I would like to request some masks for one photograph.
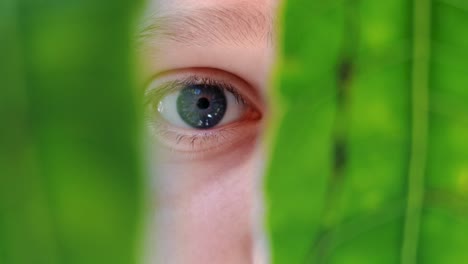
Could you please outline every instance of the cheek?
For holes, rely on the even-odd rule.
[[[171,153],[160,153],[168,159],[162,160],[157,167],[156,207],[157,209],[155,226],[158,263],[251,263],[252,259],[253,242],[252,231],[254,225],[253,216],[257,207],[257,184],[262,167],[262,156],[256,143],[251,143],[235,149],[235,151],[204,160],[171,162]]]

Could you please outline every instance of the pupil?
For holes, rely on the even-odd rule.
[[[182,89],[177,99],[177,111],[181,119],[190,126],[197,129],[208,129],[214,127],[220,123],[226,113],[227,107],[227,100],[223,90],[219,86],[202,84],[196,84],[194,85],[189,85]]]
[[[208,108],[210,105],[210,103],[208,99],[203,97],[198,100],[197,105],[198,108],[203,110]]]

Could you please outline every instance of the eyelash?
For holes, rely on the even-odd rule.
[[[222,147],[218,144],[221,139],[225,139],[237,132],[238,124],[234,124],[217,127],[207,130],[195,130],[197,129],[186,130],[185,134],[174,130],[170,125],[163,121],[158,111],[158,104],[165,95],[175,92],[185,87],[192,85],[206,85],[217,86],[223,90],[233,94],[237,103],[249,106],[250,104],[246,98],[231,84],[227,82],[209,77],[193,75],[173,81],[169,81],[147,90],[145,96],[145,107],[150,111],[147,115],[147,120],[153,132],[156,136],[169,137],[173,139],[177,145],[184,145],[180,143],[187,142],[191,148],[185,151],[194,152],[198,144],[204,152],[213,148]],[[203,145],[209,145],[210,143],[214,145],[212,148],[208,148]],[[154,115],[157,115],[156,119]]]
[[[192,85],[205,85],[216,86],[220,88],[224,91],[228,91],[234,95],[237,103],[243,104],[247,104],[246,99],[238,91],[234,86],[229,83],[211,78],[207,77],[203,77],[192,75],[191,76],[178,80],[167,82],[158,88],[154,88],[150,89],[146,92],[145,98],[146,98],[145,106],[147,106],[155,102],[155,101],[159,102],[163,97],[163,96],[173,92],[175,92],[185,87]]]

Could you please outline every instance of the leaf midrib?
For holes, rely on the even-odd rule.
[[[403,241],[401,253],[401,264],[417,263],[417,257],[421,218],[424,196],[424,180],[426,168],[428,133],[429,78],[430,64],[430,36],[431,14],[431,0],[414,0],[413,5],[413,60],[411,74],[412,81],[411,86],[412,121],[411,126],[411,154],[409,162],[408,181],[408,193],[404,226]]]

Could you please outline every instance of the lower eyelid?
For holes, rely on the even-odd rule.
[[[244,143],[254,140],[258,134],[260,125],[258,120],[251,120],[253,119],[238,123],[236,123],[207,131],[178,131],[165,124],[162,123],[153,128],[153,135],[161,146],[172,152],[183,154],[181,157],[196,155],[197,158],[202,158],[211,155],[218,155],[223,152],[240,146]]]

